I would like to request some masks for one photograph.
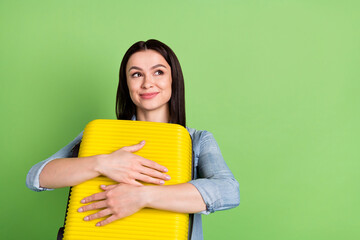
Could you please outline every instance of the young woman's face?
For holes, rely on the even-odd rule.
[[[140,111],[150,111],[168,108],[168,103],[171,97],[171,83],[172,85],[171,69],[169,65],[162,55],[153,50],[146,50],[144,51],[136,52],[129,58],[126,69],[127,82],[131,99]]]

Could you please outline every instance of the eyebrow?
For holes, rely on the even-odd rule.
[[[156,67],[161,67],[165,68],[167,67],[162,64],[158,64],[153,66],[152,65],[151,69],[158,68]],[[130,70],[135,69],[140,70],[144,70],[142,69],[141,68],[136,66],[133,66],[129,68],[128,72],[130,72]]]

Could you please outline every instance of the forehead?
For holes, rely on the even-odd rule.
[[[160,64],[165,65],[165,66],[170,68],[170,67],[167,62],[161,54],[154,50],[144,50],[146,51],[141,51],[137,52],[130,56],[130,57],[127,64],[126,69],[128,69],[133,66],[136,66],[144,69],[149,68],[150,68],[155,65]]]

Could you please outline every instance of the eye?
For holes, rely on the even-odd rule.
[[[155,75],[162,75],[164,72],[161,70],[157,70],[155,73]]]
[[[140,77],[141,77],[141,73],[137,72],[136,72],[131,75],[131,76],[135,78]]]

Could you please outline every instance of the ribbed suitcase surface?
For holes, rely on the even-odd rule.
[[[86,127],[84,131],[82,142],[80,146],[79,157],[83,157],[110,153],[122,147],[136,144],[143,140],[147,141],[145,146],[135,154],[154,161],[168,168],[167,174],[171,176],[171,180],[165,181],[165,185],[184,183],[191,180],[191,163],[192,155],[191,138],[185,127],[175,124],[120,120],[93,120]],[[103,191],[98,187],[102,184],[108,185],[116,183],[112,180],[101,176],[72,187],[66,218],[64,236],[64,240],[104,240],[108,239],[137,240],[163,240],[161,239],[187,240],[188,236],[189,214],[184,214],[146,208],[128,217],[116,221],[101,227],[95,227],[95,223],[106,218],[89,221],[83,221],[84,217],[96,212],[97,211],[89,211],[82,213],[77,212],[77,209],[82,206],[80,200],[95,193]]]

